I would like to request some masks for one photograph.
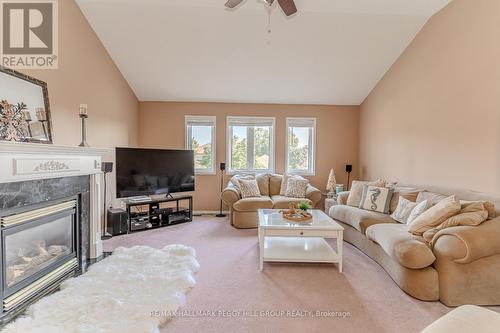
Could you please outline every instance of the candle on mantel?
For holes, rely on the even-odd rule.
[[[82,116],[88,116],[88,111],[87,104],[80,104],[79,109],[79,115]]]
[[[47,120],[46,115],[45,109],[43,108],[36,108],[36,114],[37,120],[42,122]]]
[[[28,110],[24,111],[23,110],[23,115],[26,122],[31,122],[32,120],[30,111],[26,111]]]

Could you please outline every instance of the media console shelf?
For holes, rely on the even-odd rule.
[[[171,196],[160,199],[152,199],[141,201],[123,200],[126,206],[126,211],[128,215],[128,231],[131,232],[173,225],[192,221],[192,216],[193,200],[192,196],[186,195],[180,196]]]

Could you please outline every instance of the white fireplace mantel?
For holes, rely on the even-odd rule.
[[[111,153],[110,149],[79,147],[74,147],[46,144],[40,144],[0,141],[0,183],[52,178],[56,178],[72,176],[98,174],[101,172],[102,157],[106,154]]]
[[[43,179],[69,177],[86,175],[90,176],[90,258],[97,258],[102,255],[101,224],[103,213],[103,194],[101,189],[102,179],[101,165],[103,156],[110,153],[112,149],[62,146],[58,145],[25,143],[0,141],[0,183],[8,183]]]

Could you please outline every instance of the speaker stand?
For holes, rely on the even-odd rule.
[[[220,199],[220,209],[219,214],[216,215],[216,217],[221,218],[226,217],[226,214],[223,214],[223,206],[222,197]],[[224,176],[224,170],[221,170],[220,188],[220,189],[221,197],[222,195],[223,190]]]
[[[104,222],[103,229],[101,235],[101,240],[106,240],[112,238],[112,235],[108,233],[107,228],[107,202],[107,178],[106,180],[107,173],[105,170],[104,172],[104,214],[103,212],[104,218]]]

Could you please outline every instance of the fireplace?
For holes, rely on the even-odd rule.
[[[27,308],[31,304],[42,297],[58,289],[61,283],[69,277],[85,271],[89,260],[98,259],[102,254],[102,246],[100,228],[103,214],[101,161],[104,154],[109,153],[107,149],[86,148],[7,142],[0,141],[0,327]]]
[[[79,212],[78,198],[68,199],[47,204],[34,206],[9,215],[0,217],[0,227],[2,247],[1,255],[2,265],[1,271],[3,308],[4,312],[8,312],[38,296],[45,289],[59,280],[75,273],[75,270],[79,268]]]

